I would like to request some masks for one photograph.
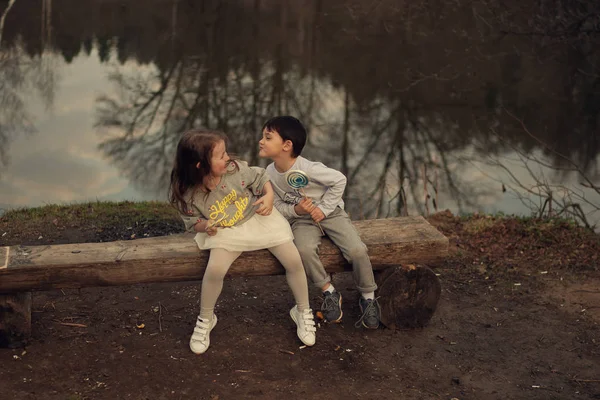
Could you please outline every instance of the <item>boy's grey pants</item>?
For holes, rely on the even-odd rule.
[[[344,257],[353,267],[353,277],[358,289],[362,293],[374,292],[377,288],[375,281],[372,266],[367,251],[367,247],[361,240],[347,213],[338,206],[333,212],[320,223],[325,233],[341,251]],[[290,222],[294,236],[294,242],[298,249],[306,272],[309,279],[317,288],[322,289],[331,279],[320,260],[318,253],[321,242],[321,231],[308,215],[306,218],[294,218]]]

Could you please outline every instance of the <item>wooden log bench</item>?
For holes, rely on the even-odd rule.
[[[31,332],[31,291],[162,282],[175,282],[201,280],[207,263],[209,252],[198,250],[191,233],[116,242],[31,246],[14,246],[0,248],[0,348],[26,342]],[[421,217],[402,217],[397,218],[357,221],[353,223],[368,248],[379,288],[377,295],[382,308],[382,323],[391,328],[425,326],[435,311],[441,291],[439,280],[430,269],[422,265],[443,259],[448,253],[448,239]],[[267,250],[244,252],[229,269],[229,276],[255,276],[284,274],[284,269]],[[336,247],[325,237],[320,249],[320,257],[327,271],[332,273],[352,270]]]

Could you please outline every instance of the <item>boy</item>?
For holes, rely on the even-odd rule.
[[[371,263],[365,246],[345,211],[342,197],[346,184],[346,177],[340,172],[317,162],[310,161],[300,156],[306,141],[306,130],[299,120],[290,116],[278,116],[267,121],[263,127],[259,155],[273,161],[266,169],[276,194],[274,204],[280,213],[289,220],[294,234],[294,241],[300,253],[309,280],[323,292],[324,298],[321,308],[326,321],[340,323],[342,318],[342,296],[334,287],[319,258],[318,251],[322,236],[318,222],[325,233],[342,252],[343,256],[352,264],[354,280],[361,294],[359,305],[362,315],[356,325],[377,330],[380,320],[380,307],[374,296],[376,286]],[[306,194],[306,198],[297,190],[288,185],[285,176],[288,170],[302,170],[309,176],[309,184],[303,189]]]

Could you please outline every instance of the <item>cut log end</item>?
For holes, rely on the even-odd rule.
[[[391,329],[418,328],[426,326],[435,312],[441,293],[441,284],[434,272],[428,267],[420,265],[416,266],[408,265],[384,270],[376,276],[379,289],[379,301],[381,308],[381,323]]]
[[[26,345],[31,334],[31,314],[32,296],[31,292],[25,292],[16,294],[0,294],[0,348],[19,348]]]

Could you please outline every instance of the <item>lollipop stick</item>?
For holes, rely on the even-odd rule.
[[[222,217],[215,221],[211,224],[207,226],[207,229],[209,229],[213,227],[222,221],[226,216],[227,215],[223,215]]]
[[[322,228],[320,223],[315,221],[321,232],[324,237],[325,234]]]

